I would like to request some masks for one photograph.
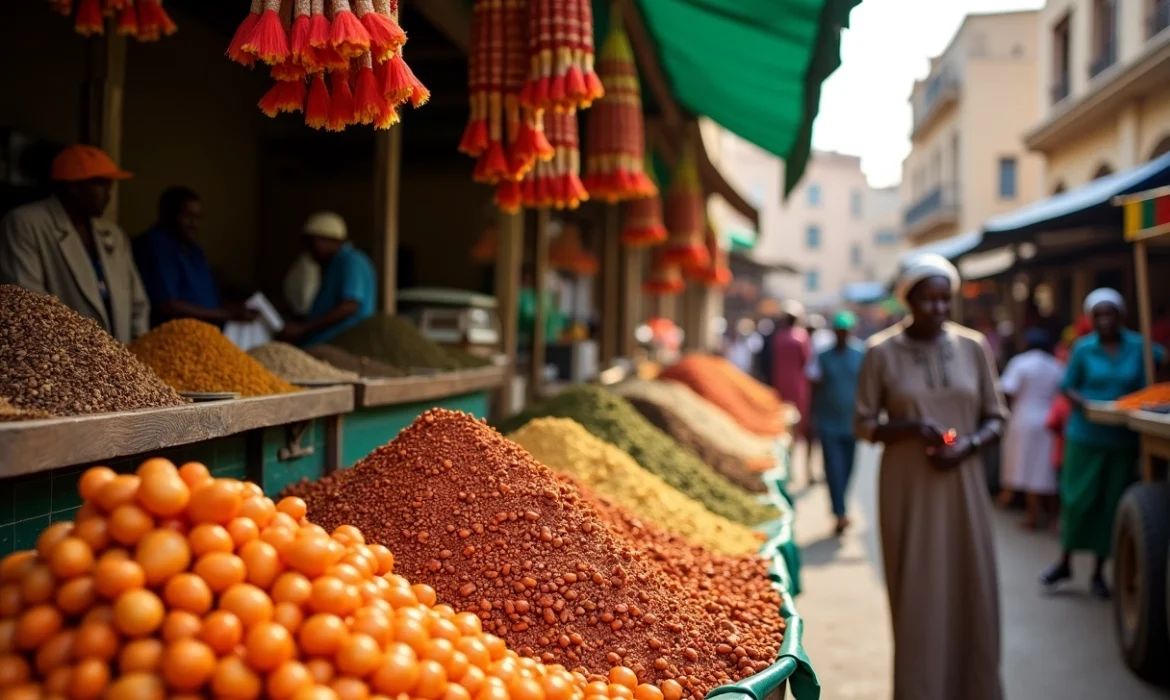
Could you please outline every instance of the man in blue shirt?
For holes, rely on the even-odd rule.
[[[374,268],[368,256],[355,248],[347,241],[347,229],[344,219],[333,212],[320,212],[309,217],[302,231],[306,249],[321,268],[321,284],[305,322],[288,322],[280,338],[307,347],[328,342],[341,332],[372,316],[375,310],[376,282]]]
[[[826,480],[829,487],[832,509],[837,521],[835,530],[837,535],[843,533],[849,523],[846,513],[846,495],[853,468],[856,443],[853,431],[853,416],[861,366],[865,351],[864,345],[851,334],[856,322],[856,316],[848,311],[839,311],[833,318],[832,328],[836,336],[836,343],[831,347],[821,350],[807,368],[808,379],[814,384],[812,407],[813,419],[822,448]]]
[[[219,325],[231,320],[249,321],[256,319],[256,312],[239,305],[226,306],[222,303],[217,283],[197,238],[202,212],[200,199],[194,191],[185,187],[172,187],[164,192],[160,198],[157,224],[133,241],[134,257],[151,304],[152,326],[177,318],[192,318]]]

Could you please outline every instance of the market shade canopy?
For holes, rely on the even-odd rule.
[[[926,254],[937,254],[951,261],[955,260],[978,247],[982,243],[984,236],[982,231],[976,230],[959,234],[940,240],[931,242],[902,253],[899,258],[899,265],[903,267],[919,256]]]
[[[654,38],[657,51],[677,99],[688,110],[711,119],[745,139],[785,160],[785,195],[800,181],[809,158],[812,127],[819,105],[821,84],[839,65],[840,29],[847,26],[849,12],[861,0],[642,0],[637,3]]]

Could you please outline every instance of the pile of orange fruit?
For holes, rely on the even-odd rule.
[[[366,543],[360,530],[343,524],[331,533],[305,520],[306,506],[299,498],[268,499],[256,484],[213,477],[203,465],[190,463],[179,468],[164,459],[145,461],[135,474],[118,474],[103,466],[87,470],[78,484],[83,503],[74,521],[54,523],[39,536],[35,550],[13,553],[0,561],[0,696],[6,700],[41,698],[132,700],[215,696],[228,699],[357,700],[380,698],[435,700],[679,700],[683,691],[677,683],[640,684],[632,670],[616,666],[607,677],[588,677],[517,655],[498,637],[483,632],[479,616],[436,603],[434,590],[393,574],[394,555],[383,546]]]

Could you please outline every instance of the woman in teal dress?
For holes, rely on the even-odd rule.
[[[1103,576],[1103,568],[1111,553],[1113,522],[1119,502],[1126,488],[1137,479],[1138,436],[1124,426],[1109,426],[1093,423],[1084,415],[1085,402],[1112,401],[1147,386],[1143,365],[1143,341],[1141,335],[1122,327],[1126,307],[1122,296],[1114,289],[1102,288],[1090,293],[1084,303],[1084,313],[1092,319],[1095,332],[1078,340],[1072,348],[1061,389],[1074,407],[1066,426],[1064,454],[1060,480],[1062,558],[1040,575],[1042,585],[1053,587],[1072,578],[1071,554],[1082,550],[1095,555],[1095,567],[1091,582],[1091,594],[1103,600],[1110,596]],[[1164,349],[1155,346],[1155,361],[1160,364],[1164,359]]]

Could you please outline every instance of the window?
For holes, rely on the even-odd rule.
[[[851,192],[850,201],[850,207],[852,216],[856,219],[861,217],[863,213],[863,199],[862,192],[855,190]]]
[[[999,196],[1003,199],[1011,199],[1017,197],[1017,160],[1013,157],[1001,158],[999,162]]]
[[[876,231],[875,236],[875,245],[880,246],[887,246],[896,244],[898,241],[898,235],[895,231],[887,229]]]
[[[817,269],[809,269],[805,275],[805,281],[806,291],[811,292],[816,292],[819,288],[819,274]]]
[[[819,207],[821,203],[822,195],[820,186],[818,184],[814,183],[809,185],[807,190],[808,204],[813,207]]]
[[[1166,0],[1149,0],[1148,5],[1147,34],[1150,39],[1168,27],[1170,27],[1170,1]]]
[[[1052,104],[1058,103],[1069,95],[1069,74],[1071,58],[1071,14],[1066,16],[1054,26],[1052,43],[1053,49],[1051,96]]]
[[[807,230],[806,239],[806,246],[810,249],[819,249],[821,241],[821,232],[819,226],[815,225],[810,225]]]
[[[861,244],[853,243],[850,249],[850,262],[853,267],[860,267],[862,263],[862,249],[860,245]]]
[[[1093,54],[1090,66],[1090,77],[1094,77],[1112,65],[1116,61],[1115,21],[1116,9],[1114,0],[1093,0]]]

